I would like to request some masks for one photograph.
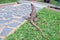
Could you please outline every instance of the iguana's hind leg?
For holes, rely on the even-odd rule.
[[[38,19],[37,20],[37,15],[36,15],[33,20],[33,21],[37,21]]]

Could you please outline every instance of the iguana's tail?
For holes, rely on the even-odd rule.
[[[33,22],[34,21],[30,19],[30,23],[41,33],[42,37],[44,37],[45,38],[43,34],[42,29],[41,29]]]

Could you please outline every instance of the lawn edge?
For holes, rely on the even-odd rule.
[[[28,21],[26,19],[25,21],[21,23],[21,24],[16,27],[18,28],[16,28],[10,32],[7,36],[3,38],[5,40],[8,36],[12,34],[18,29],[25,23]]]

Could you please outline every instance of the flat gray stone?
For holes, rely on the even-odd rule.
[[[7,18],[12,18],[12,15],[8,14],[5,14],[4,17]]]
[[[4,20],[0,20],[0,24],[3,24],[7,22]]]
[[[0,40],[3,40],[3,38],[0,38]]]
[[[26,19],[22,17],[17,21],[22,22],[24,22]]]
[[[21,24],[17,22],[13,22],[13,23],[8,24],[5,26],[16,27]]]
[[[0,34],[0,36],[6,36],[14,29],[8,28],[4,28]]]
[[[3,24],[7,22],[11,22],[13,20],[0,20],[0,24]]]

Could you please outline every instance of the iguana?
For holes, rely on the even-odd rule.
[[[36,21],[37,21],[37,17],[36,10],[33,4],[31,4],[32,12],[30,14],[30,22],[41,34],[43,38],[44,36],[42,31],[43,30],[38,27],[40,26],[38,26],[33,22]]]
[[[36,21],[37,21],[37,17],[36,10],[33,4],[31,4],[32,12],[31,10],[29,21],[30,19],[30,22],[41,34],[43,38],[45,38],[44,35],[42,31],[43,30],[38,27],[40,26],[38,26],[33,22]],[[26,19],[29,19],[27,18],[23,17]]]

